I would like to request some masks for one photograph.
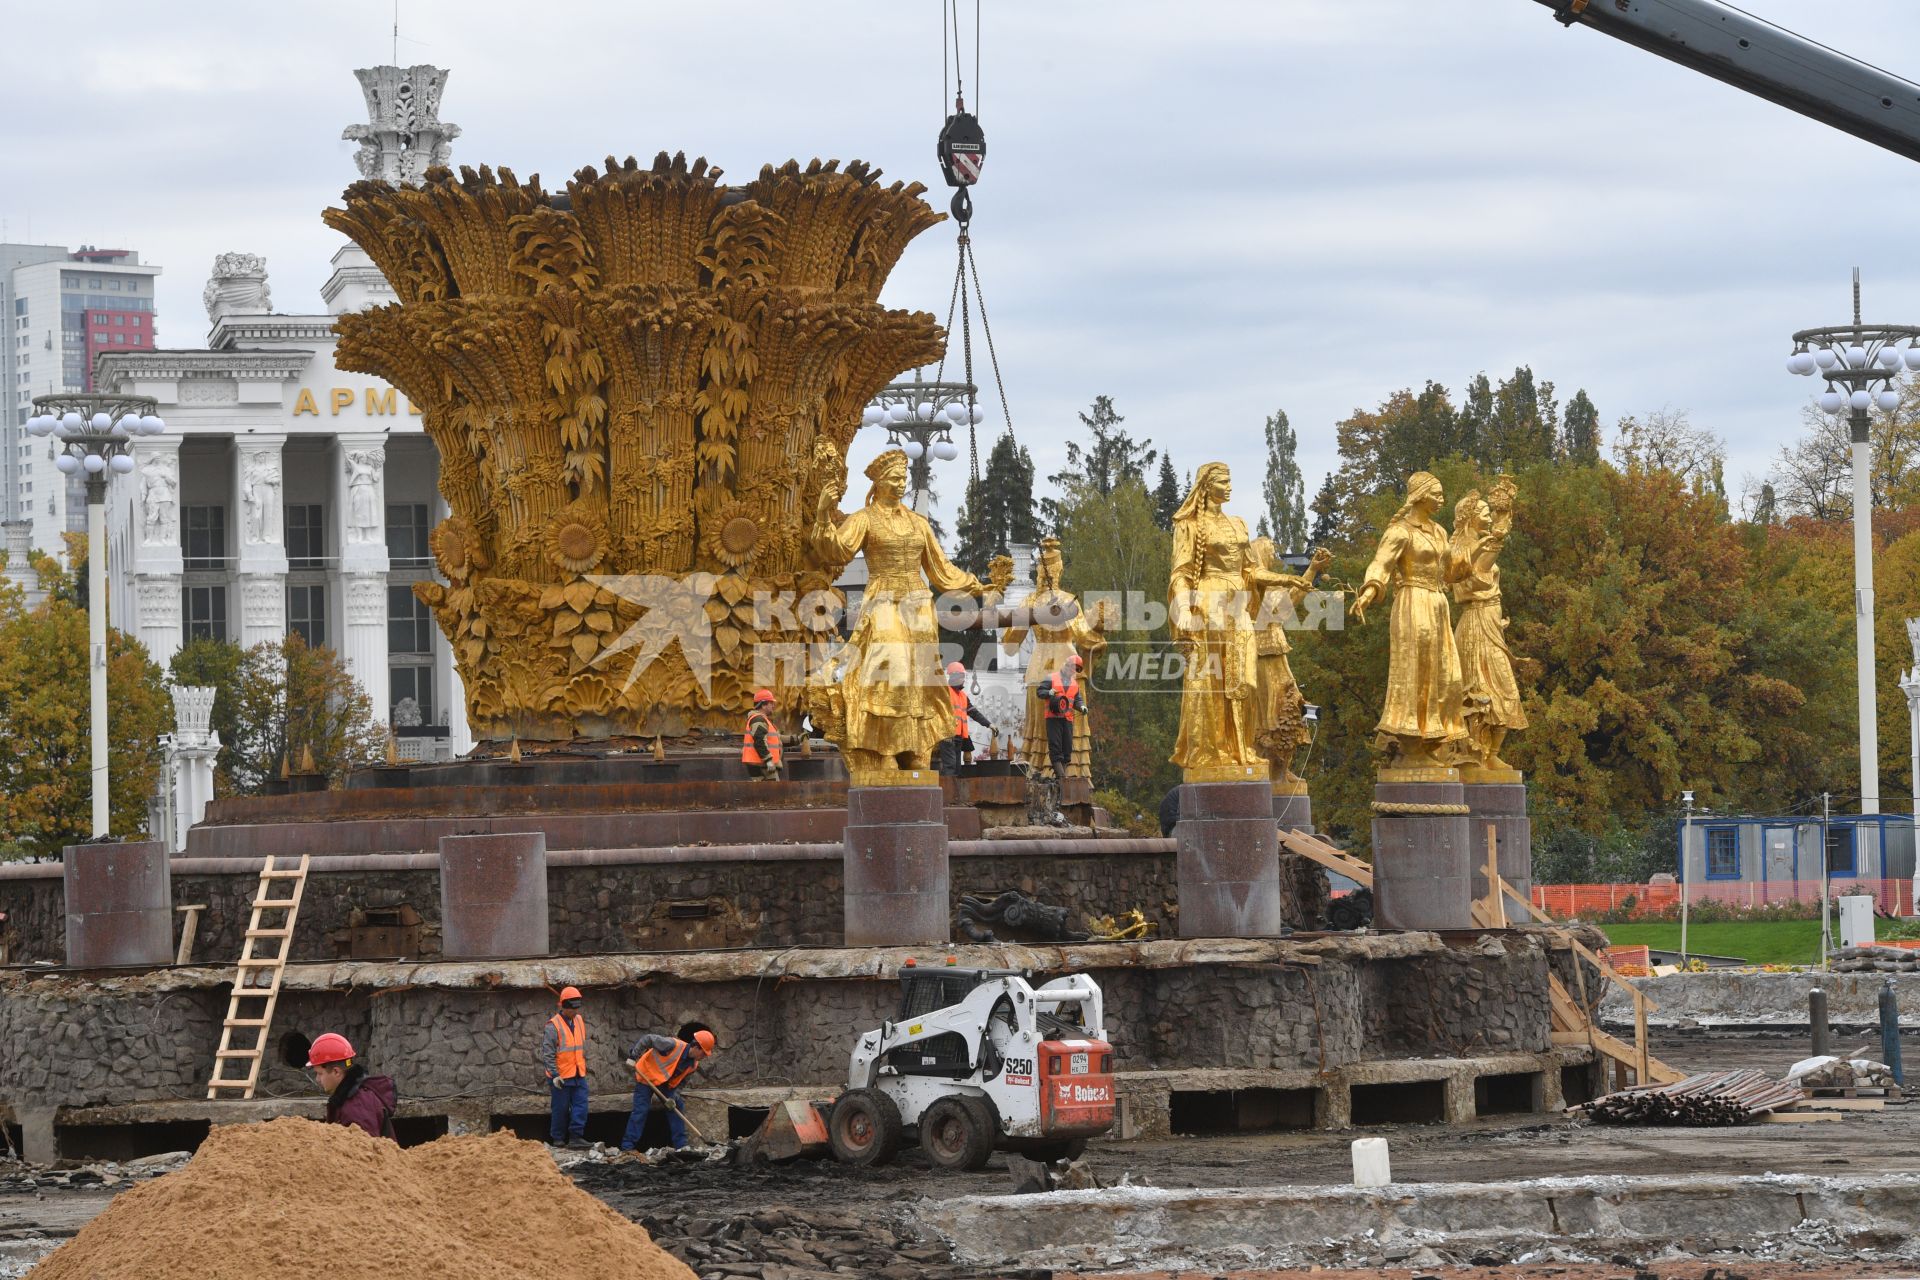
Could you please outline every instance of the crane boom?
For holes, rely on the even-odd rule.
[[[1562,25],[1584,25],[1911,159],[1920,160],[1920,86],[1756,17],[1719,0],[1535,0],[1552,9]]]

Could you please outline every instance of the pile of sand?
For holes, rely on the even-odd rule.
[[[102,1277],[139,1277],[143,1280],[267,1280],[274,1277],[322,1277],[326,1280],[392,1280],[415,1276],[468,1280],[692,1280],[695,1273],[655,1245],[646,1231],[571,1183],[542,1146],[501,1133],[446,1138],[410,1150],[346,1127],[287,1117],[260,1124],[217,1126],[185,1168],[120,1195],[93,1221],[29,1273],[30,1280],[98,1280]]]

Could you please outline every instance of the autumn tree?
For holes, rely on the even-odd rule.
[[[1284,411],[1278,410],[1266,419],[1264,431],[1267,458],[1262,490],[1264,502],[1264,527],[1282,553],[1303,551],[1307,544],[1307,512],[1304,495],[1304,483],[1297,459],[1297,437]]]
[[[1663,408],[1640,417],[1628,414],[1617,422],[1612,450],[1614,463],[1621,469],[1672,473],[1700,493],[1714,490],[1725,464],[1725,446],[1718,436],[1706,429],[1693,426],[1684,410],[1674,411]]]
[[[1824,520],[1849,518],[1853,508],[1851,433],[1846,417],[1822,412],[1810,404],[1802,412],[1803,432],[1795,442],[1782,447],[1769,476],[1781,509],[1788,514],[1801,514]],[[1870,409],[1869,445],[1871,498],[1877,510],[1920,505],[1920,386],[1908,381],[1900,390],[1900,403],[1892,413]]]
[[[92,834],[92,815],[89,625],[87,613],[56,595],[27,612],[16,590],[0,587],[0,857],[27,854],[49,855]],[[109,833],[122,838],[140,838],[148,822],[148,798],[155,792],[161,761],[158,737],[172,727],[171,703],[160,670],[137,639],[112,628],[108,633],[108,703]]]
[[[333,649],[309,647],[298,633],[290,633],[281,640],[264,642],[244,651],[216,641],[182,648],[173,666],[176,683],[213,685],[216,689],[213,726],[225,725],[221,762],[226,782],[235,794],[256,794],[279,775],[283,763],[296,768],[309,750],[318,769],[337,783],[354,767],[371,763],[384,754],[385,732],[374,717],[370,701]]]

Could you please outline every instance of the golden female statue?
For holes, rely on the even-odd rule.
[[[1290,645],[1283,622],[1300,604],[1332,557],[1325,548],[1316,548],[1304,576],[1283,575],[1272,570],[1277,552],[1271,538],[1261,537],[1250,543],[1249,557],[1253,571],[1274,575],[1255,596],[1256,654],[1254,747],[1269,761],[1272,782],[1294,788],[1304,787],[1304,781],[1291,770],[1296,751],[1311,740],[1303,716],[1305,701],[1289,666]]]
[[[1448,605],[1448,587],[1464,573],[1465,566],[1455,560],[1446,530],[1431,518],[1445,500],[1441,482],[1430,473],[1420,472],[1411,477],[1405,502],[1390,522],[1351,607],[1355,620],[1364,624],[1366,609],[1394,588],[1390,627],[1390,662],[1385,702],[1376,737],[1376,748],[1388,754],[1383,768],[1408,770],[1450,768],[1469,755],[1463,713],[1463,681]]]
[[[1257,643],[1248,596],[1260,587],[1278,585],[1282,576],[1253,567],[1248,558],[1248,534],[1243,520],[1225,514],[1222,508],[1231,495],[1231,474],[1225,463],[1208,462],[1198,470],[1192,491],[1176,514],[1169,600],[1174,637],[1186,659],[1179,732],[1171,760],[1182,768],[1190,782],[1246,777],[1248,766],[1266,767],[1254,744],[1262,721],[1256,703]]]
[[[1043,539],[1034,572],[1035,590],[1025,605],[1036,617],[1029,629],[1008,629],[1001,643],[1009,653],[1017,652],[1029,630],[1036,642],[1026,668],[1021,758],[1038,778],[1052,777],[1045,725],[1046,705],[1033,691],[1055,670],[1063,671],[1070,657],[1078,656],[1084,661],[1080,677],[1083,698],[1088,688],[1093,657],[1107,645],[1103,631],[1109,621],[1104,610],[1082,611],[1076,598],[1061,587],[1063,560],[1058,538]],[[1073,725],[1072,755],[1067,774],[1072,777],[1091,777],[1091,716],[1077,715]],[[1040,617],[1056,618],[1072,613],[1071,619],[1063,625],[1042,624]]]
[[[817,554],[830,564],[843,566],[857,554],[866,556],[868,579],[857,625],[832,662],[842,670],[833,695],[836,735],[855,785],[877,785],[896,780],[900,770],[929,769],[933,748],[952,733],[952,713],[941,664],[931,590],[997,599],[999,591],[949,563],[925,518],[903,505],[910,465],[902,450],[882,452],[865,470],[873,484],[863,508],[835,524],[835,506],[845,488],[836,475],[821,491],[811,538]]]
[[[1471,492],[1456,506],[1452,545],[1453,556],[1464,574],[1452,586],[1453,601],[1460,607],[1454,635],[1464,682],[1464,717],[1481,770],[1512,772],[1499,753],[1508,732],[1528,726],[1515,679],[1506,628],[1497,558],[1510,532],[1516,487],[1510,477],[1501,477],[1483,500],[1477,491]]]

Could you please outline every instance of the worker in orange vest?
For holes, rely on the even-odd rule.
[[[966,669],[962,663],[955,661],[948,664],[946,670],[948,689],[954,724],[953,737],[940,743],[937,753],[936,766],[941,773],[955,773],[962,764],[970,763],[974,747],[969,728],[969,721],[991,728],[991,721],[973,705],[965,687]]]
[[[1054,777],[1058,780],[1065,780],[1072,755],[1073,727],[1076,715],[1086,713],[1086,703],[1078,680],[1083,660],[1076,654],[1067,658],[1065,679],[1057,668],[1036,687],[1036,694],[1045,702],[1045,722],[1049,757]]]
[[[780,781],[783,758],[780,732],[770,716],[776,700],[770,690],[762,688],[755,692],[753,709],[749,714],[743,734],[741,758],[753,780]]]
[[[700,1028],[689,1041],[667,1036],[642,1034],[630,1049],[627,1064],[634,1069],[636,1084],[630,1118],[620,1145],[622,1150],[633,1150],[640,1143],[650,1110],[657,1097],[666,1109],[671,1145],[678,1150],[687,1146],[686,1127],[679,1097],[679,1088],[716,1049],[713,1032]]]
[[[579,1011],[582,1003],[581,991],[571,985],[560,991],[558,1009],[543,1029],[540,1057],[550,1088],[551,1102],[550,1135],[552,1145],[584,1148],[589,1145],[584,1136],[589,1100],[586,1059],[586,1026]]]

